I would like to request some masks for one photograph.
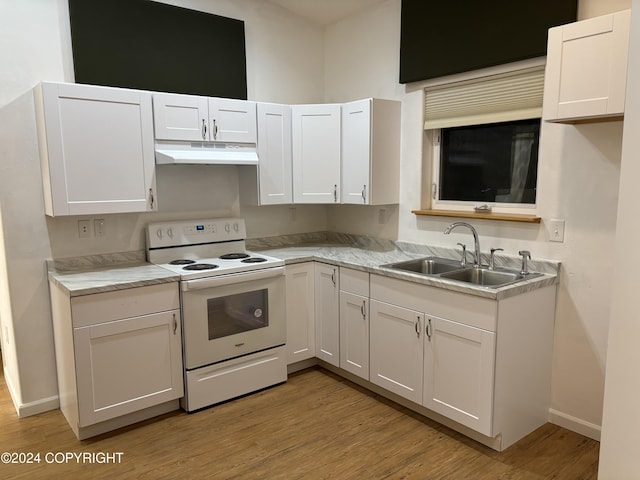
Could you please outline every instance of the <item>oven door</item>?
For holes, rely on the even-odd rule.
[[[181,282],[185,368],[188,370],[285,344],[286,340],[285,285],[284,267],[278,267],[237,274],[223,275],[207,278]]]

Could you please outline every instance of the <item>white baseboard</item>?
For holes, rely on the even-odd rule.
[[[58,409],[59,407],[59,398],[57,395],[24,404],[19,405],[17,409],[19,418],[22,418],[53,410]]]
[[[601,433],[601,426],[586,421],[553,409],[549,409],[549,416],[548,418],[549,422],[585,436],[595,440],[600,441]]]
[[[20,403],[18,397],[17,393],[11,381],[11,377],[7,375],[6,369],[3,369],[5,382],[16,411],[19,418],[23,418],[59,408],[59,398],[57,395],[38,400],[33,402],[25,403]]]

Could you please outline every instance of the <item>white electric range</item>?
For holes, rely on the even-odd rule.
[[[164,222],[147,225],[147,257],[150,262],[180,275],[181,307],[185,377],[185,396],[181,405],[188,411],[192,411],[286,381],[286,361],[284,351],[286,336],[284,260],[245,250],[246,230],[244,220],[237,218],[214,219]]]

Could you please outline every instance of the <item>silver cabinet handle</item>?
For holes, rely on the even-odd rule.
[[[336,274],[336,270],[334,269],[333,268],[333,272],[331,276],[332,284],[333,282],[334,288],[336,285],[336,280],[335,278]]]
[[[417,320],[415,324],[415,330],[418,338],[420,338],[420,333],[421,327],[420,322],[420,318],[421,317],[417,316]]]
[[[364,321],[365,319],[366,321],[366,300],[363,300],[361,308],[361,313]]]
[[[431,341],[432,331],[431,323],[431,319],[428,319],[428,322],[426,326],[426,334],[428,338],[429,341]]]
[[[213,125],[212,133],[213,135],[213,139],[216,140],[217,138],[218,128],[217,123],[215,119],[214,118],[212,123]]]
[[[335,184],[334,187],[334,203],[337,203],[337,184]]]
[[[202,139],[205,140],[206,140],[206,138],[207,128],[206,121],[203,117],[202,122]]]
[[[361,193],[362,194],[363,202],[364,203],[366,203],[366,185],[364,185]]]
[[[173,317],[173,334],[176,335],[177,329],[177,322],[176,315],[174,312]]]
[[[154,197],[153,190],[151,187],[149,190],[149,197],[150,205],[150,209],[153,210],[155,206],[155,202]]]

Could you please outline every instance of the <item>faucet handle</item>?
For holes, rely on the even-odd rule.
[[[456,244],[462,247],[462,251],[461,266],[464,267],[466,266],[466,245],[462,243],[459,242]]]
[[[489,268],[490,270],[494,270],[494,255],[496,251],[504,251],[504,249],[502,248],[491,248],[490,251],[490,261]]]
[[[530,251],[526,250],[522,250],[517,253],[522,256],[522,261],[521,272],[519,272],[523,275],[528,275],[529,273],[527,263],[527,259],[531,260],[531,255]]]

